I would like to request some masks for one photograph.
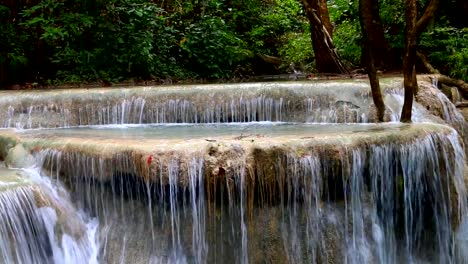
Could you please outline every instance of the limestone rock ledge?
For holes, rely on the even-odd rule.
[[[291,125],[290,131],[267,134],[240,134],[222,135],[216,127],[206,128],[214,132],[206,136],[197,135],[192,138],[162,138],[157,136],[141,138],[103,136],[99,136],[100,130],[91,131],[95,136],[59,132],[67,129],[18,131],[1,129],[0,138],[3,147],[0,158],[8,160],[12,163],[25,158],[15,154],[19,148],[21,154],[26,150],[37,157],[42,155],[46,162],[56,162],[62,173],[71,176],[77,171],[67,171],[67,167],[82,166],[82,174],[91,177],[98,177],[102,180],[107,180],[117,171],[130,173],[147,181],[168,181],[168,166],[173,162],[177,162],[184,172],[194,159],[202,159],[207,176],[217,177],[221,175],[225,177],[235,177],[241,167],[248,173],[252,173],[249,169],[268,163],[274,164],[282,157],[300,158],[316,154],[328,160],[341,160],[345,158],[343,154],[354,150],[367,151],[371,147],[408,145],[432,135],[449,136],[454,130],[444,125],[430,124],[396,124],[332,125],[323,131],[323,125]],[[178,175],[179,183],[188,184],[187,175]],[[85,167],[87,160],[93,160],[93,166]],[[165,171],[163,177],[155,177],[162,169]],[[280,130],[276,128],[272,125],[271,130]],[[194,126],[193,131],[201,128]]]
[[[424,178],[415,180],[429,184],[432,179],[444,181],[457,195],[450,195],[453,205],[460,203],[458,198],[465,190],[463,171],[463,152],[456,132],[448,126],[433,124],[396,124],[334,125],[330,126],[303,124],[281,125],[261,125],[250,129],[259,133],[225,133],[235,128],[212,126],[199,126],[175,127],[174,131],[186,130],[187,136],[167,137],[173,132],[157,133],[165,126],[150,128],[146,135],[119,135],[119,129],[56,129],[19,131],[1,130],[0,141],[12,143],[2,145],[11,148],[0,151],[8,156],[3,159],[15,161],[8,154],[19,145],[41,162],[43,167],[66,179],[91,179],[101,182],[110,182],[123,175],[135,181],[135,185],[151,184],[189,186],[194,175],[201,173],[205,184],[208,199],[215,199],[219,186],[225,186],[231,198],[236,196],[240,188],[245,188],[250,203],[276,203],[288,189],[304,188],[312,184],[318,185],[321,198],[342,199],[346,190],[345,185],[355,177],[373,178],[382,177],[383,160],[394,166],[392,175],[386,175],[391,181],[402,182],[411,179],[402,179],[404,174],[416,173]],[[311,181],[313,174],[317,179]]]

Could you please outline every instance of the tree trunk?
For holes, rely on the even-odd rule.
[[[401,118],[401,122],[412,122],[412,112],[413,98],[417,90],[418,85],[417,83],[415,67],[414,62],[415,64],[414,56],[411,55],[412,51],[408,44],[405,47],[403,63],[404,87],[404,102],[402,110]]]
[[[379,79],[377,76],[377,71],[374,62],[373,56],[369,49],[367,49],[368,54],[368,58],[367,71],[370,83],[372,96],[374,104],[376,108],[377,114],[377,118],[378,122],[382,122],[384,121],[385,111],[385,104],[384,102],[382,93],[380,88]]]
[[[375,27],[374,22],[376,18],[371,15],[369,9],[377,9],[371,6],[377,4],[375,0],[359,0],[360,16],[360,21],[363,34],[364,38],[364,46],[363,51],[366,55],[366,67],[370,83],[373,100],[375,106],[377,111],[377,119],[380,123],[384,121],[385,109],[385,105],[379,84],[379,80],[377,76],[376,64],[375,56],[378,56],[374,52],[378,49],[380,44],[379,39],[371,34],[375,34]],[[382,35],[383,37],[383,30]]]
[[[368,62],[368,52],[364,49],[370,49],[370,51],[373,56],[375,68],[384,69],[393,68],[395,61],[391,49],[385,37],[383,28],[379,12],[379,5],[378,0],[360,0],[359,4],[361,20],[361,26],[367,33],[368,43],[364,42],[361,63],[365,66]],[[370,43],[370,48],[365,46]]]
[[[325,26],[325,24],[322,19],[323,16],[328,16],[328,14],[321,14],[319,0],[302,0],[306,14],[309,20],[311,29],[311,36],[316,62],[316,70],[323,73],[348,73],[348,71],[342,62],[335,49],[332,39]]]
[[[468,15],[468,1],[464,0],[456,0],[456,7],[458,11],[458,16],[463,17],[461,18],[465,17],[466,18]],[[468,23],[466,19],[465,18],[464,20],[464,25],[468,25]]]
[[[416,45],[415,30],[417,15],[417,0],[406,0],[406,19],[405,42],[403,61],[404,89],[405,89],[404,96],[404,102],[401,117],[401,122],[412,122],[412,112],[413,98],[417,85],[416,74],[415,69]]]
[[[404,87],[405,91],[404,102],[401,117],[401,122],[411,122],[413,100],[413,96],[417,94],[418,85],[417,83],[415,67],[416,59],[416,51],[419,35],[427,26],[434,16],[438,5],[438,0],[431,0],[426,7],[422,17],[418,20],[417,6],[418,6],[417,0],[406,0],[406,19],[405,40],[405,44],[403,62]]]
[[[417,50],[416,55],[420,61],[422,65],[428,73],[435,74],[439,74],[440,72],[435,68],[431,65],[427,57],[423,54],[418,51]]]
[[[331,23],[328,9],[327,0],[319,0],[320,17],[327,31],[331,38],[333,37],[333,27]]]

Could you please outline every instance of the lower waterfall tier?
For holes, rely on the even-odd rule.
[[[91,259],[96,258],[96,251],[89,232],[88,228],[72,206],[68,203],[66,197],[59,197],[46,183],[35,170],[11,170],[0,166],[0,259],[2,263],[29,263],[33,264],[50,263],[92,263]]]
[[[77,207],[98,220],[99,262],[108,263],[340,263],[468,263],[465,238],[467,209],[464,170],[464,153],[455,130],[447,126],[432,124],[401,124],[329,125],[274,123],[220,125],[177,125],[90,127],[17,131],[0,130],[0,140],[7,149],[0,150],[4,158],[14,163],[13,150],[23,147],[55,181],[64,183],[69,188],[71,199]]]

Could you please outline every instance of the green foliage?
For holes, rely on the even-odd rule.
[[[284,36],[285,40],[285,45],[281,46],[279,50],[279,54],[283,60],[282,68],[285,69],[289,68],[290,63],[292,62],[303,70],[308,72],[313,71],[314,66],[314,55],[311,42],[311,37],[309,32],[305,33],[289,33]]]
[[[202,77],[219,78],[227,77],[240,62],[251,56],[251,52],[246,47],[245,43],[232,32],[221,18],[206,16],[199,21],[190,25],[187,31],[186,37],[181,42],[181,47],[188,53],[189,57],[192,61],[191,65],[194,69],[203,69],[201,72]]]
[[[302,14],[302,8],[297,0],[276,0],[271,3],[269,7],[259,13],[259,22],[253,26],[249,34],[252,44],[254,50],[260,53],[272,55],[276,55],[279,47],[288,41],[285,37],[294,32],[297,33],[303,32],[308,25]]]
[[[380,0],[380,4],[379,7],[381,20],[384,26],[385,24],[387,29],[393,25],[404,26],[405,20],[405,4],[403,0]]]
[[[0,33],[2,37],[0,60],[1,64],[23,64],[31,69],[32,73],[44,79],[56,79],[62,82],[77,82],[101,80],[116,81],[133,78],[142,79],[173,78],[228,78],[241,69],[252,69],[249,64],[261,59],[256,54],[264,54],[272,56],[284,56],[284,63],[310,64],[313,59],[309,36],[305,34],[309,25],[303,14],[302,7],[298,0],[214,0],[160,1],[138,0],[81,1],[73,0],[56,1],[50,0],[42,0],[31,6],[20,8],[17,14],[18,20],[13,24],[7,8],[0,8],[0,14],[5,18],[0,26]],[[27,59],[36,58],[32,61]]]
[[[333,37],[334,44],[337,49],[338,53],[350,69],[360,64],[361,54],[361,40],[362,36],[359,21],[359,0],[331,0],[329,6],[330,19],[335,26]]]
[[[0,5],[0,75],[10,77],[12,82],[19,80],[45,83],[94,81],[98,80],[117,81],[126,79],[193,78],[229,78],[237,74],[280,73],[287,70],[291,62],[307,71],[313,71],[314,57],[309,31],[309,24],[299,0],[163,0],[110,0],[104,1],[82,0],[42,0],[21,2],[23,7],[13,0]],[[432,31],[424,34],[421,47],[430,57],[431,61],[443,71],[457,78],[466,77],[467,51],[466,29],[458,29],[445,18],[434,23]],[[328,0],[331,21],[334,26],[334,43],[340,55],[350,67],[359,65],[361,56],[361,36],[359,22],[358,0]],[[387,39],[397,55],[402,53],[404,40],[404,0],[381,0],[379,2],[382,21]],[[274,57],[267,65],[258,55],[268,55]],[[441,10],[446,16],[448,11]],[[276,61],[281,61],[279,68]]]
[[[328,6],[330,18],[331,21],[338,25],[347,20],[350,21],[359,23],[359,0],[330,0]]]
[[[405,4],[403,0],[381,0],[380,3],[380,15],[384,28],[385,36],[388,41],[390,47],[399,53],[403,53],[405,37],[404,39],[405,15]]]
[[[468,80],[468,28],[459,29],[451,26],[436,26],[431,30],[422,34],[420,44],[423,49],[427,52],[432,63],[443,72],[444,72],[453,77],[461,79]]]
[[[23,35],[19,35],[13,23],[7,23],[11,18],[11,13],[9,8],[0,4],[0,64],[6,64],[13,67],[24,65],[28,63],[28,60],[22,47],[26,39]]]
[[[344,20],[341,24],[337,26],[336,30],[333,36],[334,43],[337,48],[338,52],[341,56],[348,64],[355,65],[359,65],[361,57],[361,42],[362,36],[360,27],[359,23],[354,21]]]
[[[420,43],[420,48],[424,53],[428,54],[431,61],[437,68],[453,77],[468,79],[468,33],[468,29],[454,27],[447,18],[442,16],[433,22],[431,30],[422,35]],[[361,54],[361,40],[362,36],[359,21],[359,17],[358,0],[331,0],[329,3],[329,11],[332,22],[335,26],[334,35],[334,43],[337,48],[338,52],[345,61],[352,65],[359,65]],[[405,20],[405,2],[402,0],[379,0],[379,7],[380,15],[386,39],[395,53],[395,54],[403,54],[405,35],[404,37]],[[453,8],[453,3],[442,3],[441,9],[444,6]],[[422,9],[427,1],[418,1]],[[444,15],[447,10],[439,10]]]
[[[51,61],[58,66],[57,77],[69,82],[100,79],[115,81],[131,77],[142,78],[148,78],[153,75],[160,76],[169,75],[175,72],[175,60],[171,60],[170,50],[176,47],[177,40],[176,36],[177,30],[170,26],[166,26],[168,19],[163,10],[150,2],[144,1],[129,1],[117,0],[111,1],[100,7],[96,2],[91,10],[85,2],[70,1],[58,2],[48,0],[40,3],[24,11],[24,17],[28,18],[24,24],[30,31],[39,27],[38,38],[53,49]]]

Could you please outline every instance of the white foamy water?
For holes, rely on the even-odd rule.
[[[96,235],[98,227],[97,219],[91,219],[83,213],[77,211],[70,201],[65,189],[41,174],[37,168],[23,170],[22,177],[26,177],[31,181],[22,186],[10,188],[0,192],[0,258],[6,263],[54,263],[58,264],[67,263],[79,264],[83,263],[98,264],[98,247]]]

